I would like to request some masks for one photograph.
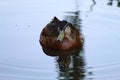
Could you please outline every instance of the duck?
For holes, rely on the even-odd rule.
[[[75,55],[77,51],[78,53],[79,51],[82,46],[83,40],[81,36],[80,32],[76,27],[72,25],[72,23],[65,21],[67,20],[62,20],[62,21],[60,20],[56,17],[54,17],[42,30],[40,34],[39,42],[41,46],[44,53],[49,56],[57,56],[58,58],[58,60],[57,60],[61,69],[62,67],[63,69],[68,68],[68,67],[70,63],[70,55]]]

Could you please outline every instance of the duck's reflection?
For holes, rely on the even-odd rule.
[[[76,51],[77,54],[75,55],[71,55],[70,58],[71,58],[70,65],[68,63],[68,66],[66,70],[62,70],[62,71],[60,70],[65,68],[61,68],[60,65],[61,64],[58,64],[60,62],[56,63],[59,65],[58,66],[59,71],[58,69],[59,75],[59,80],[84,80],[85,76],[85,62],[83,48],[81,48],[77,53]]]
[[[84,39],[82,36],[82,46],[81,46],[78,48],[76,50],[73,54],[75,55],[69,55],[71,56],[67,57],[67,60],[70,62],[66,63],[67,67],[67,69],[65,69],[62,67],[61,66],[61,62],[60,64],[57,58],[56,59],[56,60],[58,68],[59,75],[58,80],[84,80],[85,78],[85,63],[84,52],[83,45],[84,47],[83,43],[84,45]],[[79,29],[81,35],[81,29],[79,28],[81,28],[80,24],[79,24],[81,20],[79,18],[79,11],[75,11],[77,12],[68,12],[70,13],[74,13],[74,15],[70,16],[66,16],[65,19],[68,19],[66,20],[70,22]]]

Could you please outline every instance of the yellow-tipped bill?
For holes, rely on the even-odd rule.
[[[57,39],[57,41],[62,41],[65,35],[64,30],[62,30],[58,36]]]

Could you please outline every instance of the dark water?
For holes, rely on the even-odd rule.
[[[51,1],[45,0],[12,0],[6,1],[8,0],[1,0],[0,3],[0,80],[120,80],[120,53],[120,48],[119,44],[120,38],[120,26],[119,28],[120,22],[119,23],[120,17],[120,1],[118,0],[78,0],[76,7],[75,6],[75,1],[73,0],[59,0],[61,1],[49,0]],[[75,12],[77,9],[79,12],[80,26],[81,32],[84,36],[84,40],[85,40],[83,48],[78,56],[74,56],[72,57],[72,61],[70,65],[70,70],[67,72],[60,72],[58,66],[56,62],[56,58],[45,55],[42,50],[39,44],[39,35],[43,27],[55,16],[56,16],[62,20],[63,19],[67,18],[69,16],[74,16],[74,14],[69,12]],[[64,13],[64,12],[68,12],[68,13]]]

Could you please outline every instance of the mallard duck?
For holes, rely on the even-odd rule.
[[[45,54],[49,55],[50,56],[58,56],[58,61],[61,67],[65,68],[66,66],[67,68],[70,62],[70,57],[68,56],[73,55],[77,52],[75,51],[79,51],[79,50],[82,45],[82,39],[80,35],[79,30],[70,23],[66,21],[65,20],[61,21],[56,17],[54,17],[51,22],[46,25],[41,32],[39,41]]]

